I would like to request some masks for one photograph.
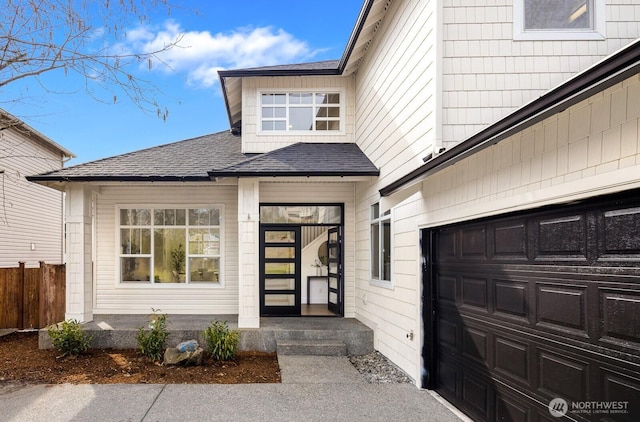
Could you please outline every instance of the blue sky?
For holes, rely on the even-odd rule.
[[[173,8],[169,17],[165,12],[150,16],[150,22],[142,28],[132,21],[126,48],[146,47],[180,33],[184,34],[181,43],[185,48],[173,49],[163,58],[171,69],[154,64],[151,70],[141,66],[132,70],[136,75],[152,81],[162,92],[156,97],[169,111],[168,119],[164,122],[153,114],[144,112],[121,95],[115,105],[106,94],[98,95],[104,102],[97,101],[86,93],[79,78],[58,72],[41,77],[50,89],[44,90],[36,80],[28,78],[6,86],[0,93],[0,106],[74,153],[77,157],[66,165],[72,165],[228,129],[229,125],[216,70],[337,59],[341,57],[362,5],[362,0],[273,0],[183,1],[184,8]],[[23,100],[14,103],[15,97]]]

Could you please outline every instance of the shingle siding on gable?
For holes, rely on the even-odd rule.
[[[311,77],[267,77],[247,78],[243,79],[243,92],[242,131],[243,153],[264,153],[299,142],[345,143],[354,142],[355,122],[354,117],[355,105],[353,77],[331,76],[315,76]],[[312,134],[308,136],[272,135],[257,134],[259,126],[258,115],[258,100],[257,95],[259,90],[280,89],[303,89],[313,90],[344,89],[345,95],[345,127],[344,134],[327,135],[317,134]]]
[[[588,41],[513,41],[513,1],[496,1],[488,5],[484,2],[444,0],[443,12],[443,129],[443,145],[448,148],[506,115],[622,47],[640,36],[640,3],[632,4],[622,1],[606,1],[606,40]]]
[[[62,231],[62,222],[63,196],[61,192],[28,182],[24,177],[33,174],[60,169],[62,165],[62,156],[60,152],[41,142],[32,140],[15,129],[6,129],[0,133],[0,171],[4,171],[0,176],[0,267],[17,267],[19,261],[24,261],[28,267],[38,266],[39,261],[55,264],[63,263]],[[35,251],[31,250],[31,242],[35,243]]]

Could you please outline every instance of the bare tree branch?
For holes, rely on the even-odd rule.
[[[168,12],[174,7],[165,0],[121,0],[117,1],[67,0],[6,0],[0,6],[0,95],[3,87],[24,79],[37,78],[45,74],[63,70],[66,75],[75,74],[85,79],[84,88],[89,95],[102,102],[108,102],[121,96],[127,97],[143,110],[155,113],[166,120],[167,110],[159,105],[156,97],[160,91],[151,82],[140,77],[142,65],[154,61],[163,63],[160,56],[178,44],[181,37],[152,51],[131,51],[131,43],[127,43],[127,30],[148,23],[148,13],[160,6]],[[96,95],[99,90],[108,92],[109,101]],[[49,93],[49,88],[39,79]]]

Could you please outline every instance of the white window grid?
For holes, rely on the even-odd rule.
[[[116,207],[116,224],[117,254],[116,276],[119,284],[129,286],[138,286],[146,284],[156,286],[182,286],[190,284],[200,286],[223,286],[223,270],[224,242],[223,225],[224,205],[211,205],[180,207],[174,205],[160,206],[156,205],[152,206],[146,205],[136,206],[128,205]],[[154,283],[154,250],[155,242],[154,229],[185,229],[185,269],[187,277],[184,283]],[[189,230],[194,228],[211,229],[218,229],[219,237],[219,254],[195,254],[189,253]],[[122,244],[121,229],[148,229],[150,233],[150,244],[149,249],[151,253],[147,254],[138,253],[134,254],[125,254],[120,251],[120,245]],[[219,277],[217,282],[190,282],[189,258],[217,258],[219,267]],[[122,281],[121,276],[121,258],[150,258],[150,272],[149,281]],[[219,225],[192,225],[188,223],[190,209],[217,209],[219,213]],[[120,210],[145,209],[150,211],[150,225],[120,225]],[[179,225],[154,224],[154,211],[163,209],[185,210],[185,224]]]

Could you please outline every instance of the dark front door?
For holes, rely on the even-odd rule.
[[[425,283],[424,313],[425,333],[433,335],[425,340],[425,382],[475,420],[555,420],[548,405],[558,411],[566,411],[570,420],[589,421],[601,420],[634,421],[640,416],[640,192],[632,193],[566,206],[493,218],[423,231]],[[617,403],[621,411],[614,415],[598,411],[580,412],[585,403]]]
[[[327,246],[328,250],[328,309],[332,312],[338,315],[343,315],[343,292],[342,283],[343,277],[342,248],[342,239],[341,226],[328,229],[328,242]]]
[[[282,226],[260,225],[260,301],[261,315],[275,315],[280,316],[284,315],[299,316],[301,312],[301,278],[300,274],[301,256],[301,246],[300,235],[301,231],[299,226]]]

